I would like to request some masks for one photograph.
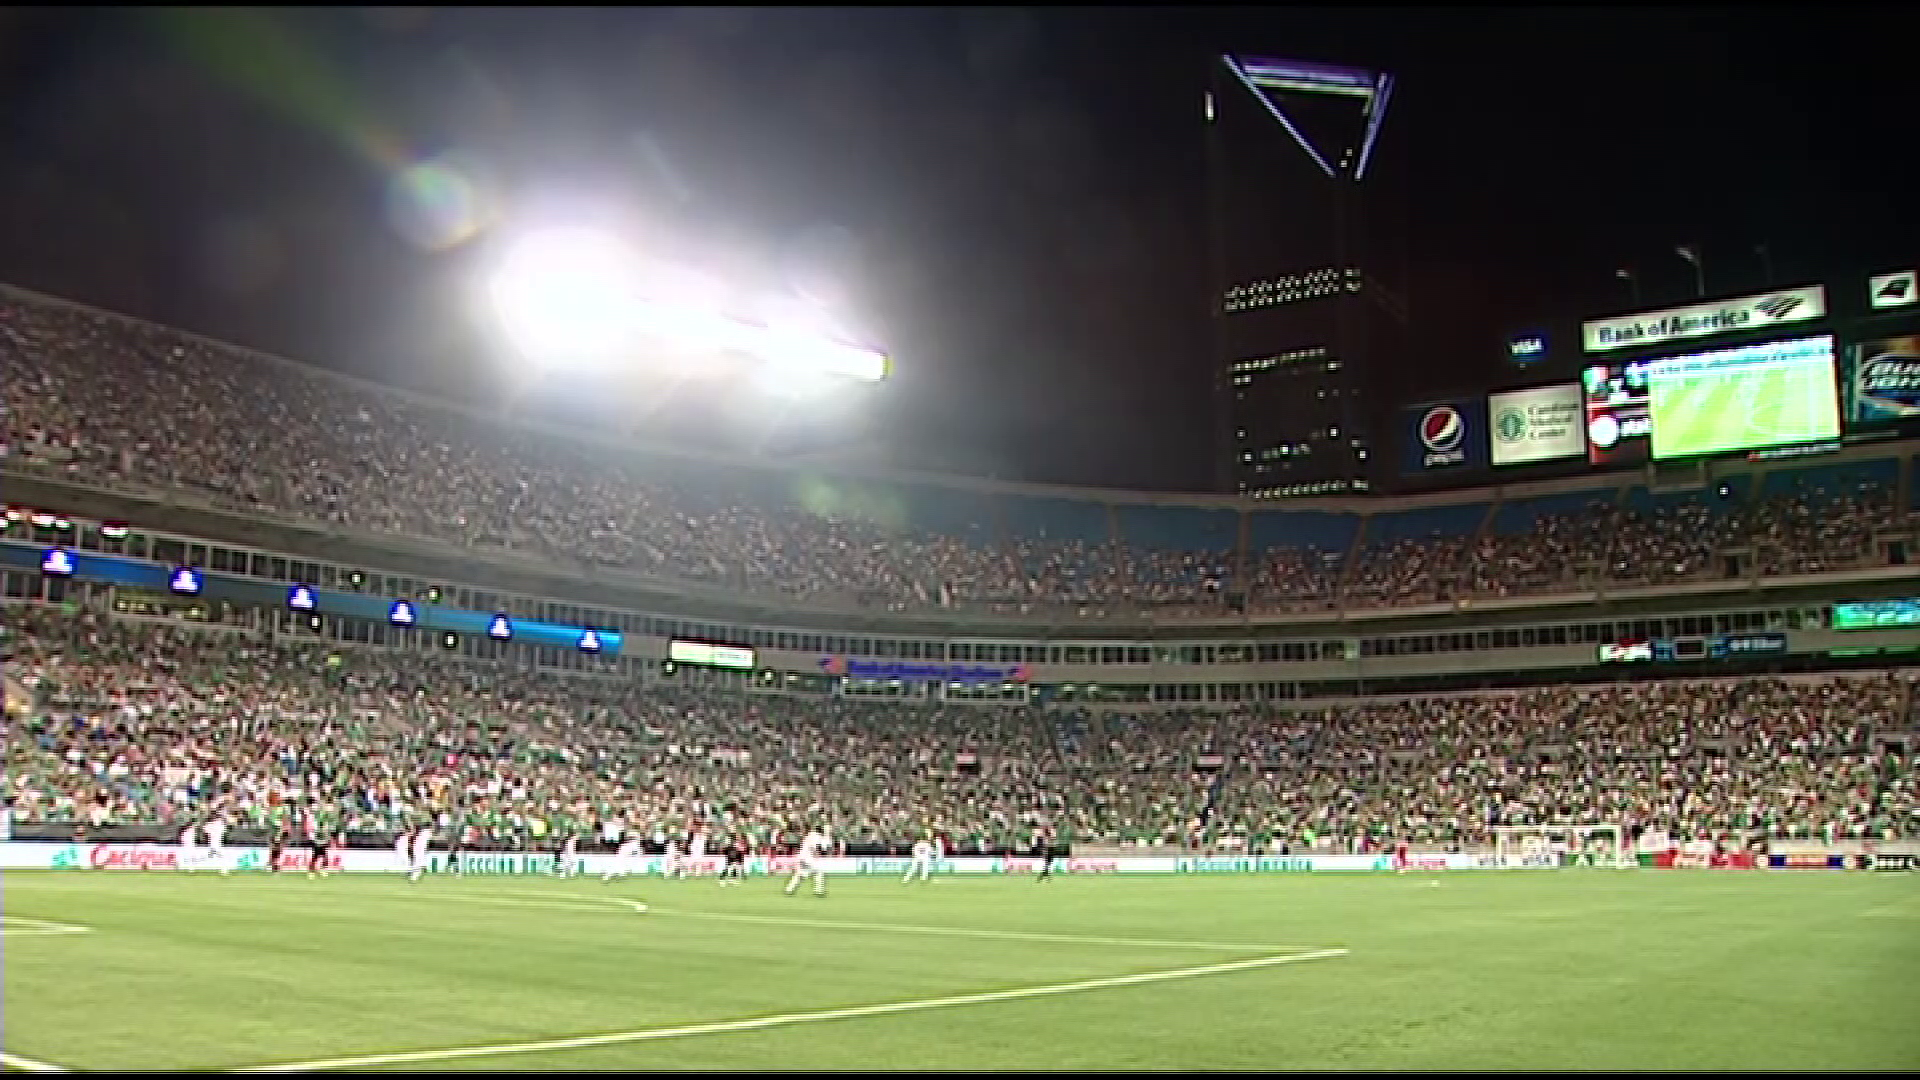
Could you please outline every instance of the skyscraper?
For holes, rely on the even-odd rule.
[[[1365,492],[1375,486],[1375,433],[1384,419],[1375,369],[1405,343],[1405,311],[1396,278],[1398,229],[1377,236],[1371,166],[1393,83],[1387,74],[1326,64],[1223,56],[1215,62],[1206,105],[1213,316],[1213,374],[1218,394],[1220,483],[1229,491],[1263,497]]]

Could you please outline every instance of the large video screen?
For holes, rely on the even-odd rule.
[[[1840,432],[1840,411],[1833,336],[1817,336],[1713,350],[1653,360],[1645,366],[1653,458],[1658,460],[1838,439]]]

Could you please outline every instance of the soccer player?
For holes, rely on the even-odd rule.
[[[434,831],[429,825],[423,825],[412,835],[411,842],[412,846],[409,881],[417,882],[428,866],[431,839]]]
[[[922,882],[930,882],[930,876],[936,856],[933,841],[930,834],[916,841],[912,847],[912,860],[902,884],[914,882],[916,874]]]
[[[205,860],[223,876],[230,874],[224,842],[228,826],[223,814],[216,813],[205,824],[203,830],[206,842]]]
[[[678,834],[668,833],[665,840],[665,853],[662,866],[663,876],[677,878],[685,876],[685,865],[682,853],[681,839]]]
[[[178,868],[183,871],[190,871],[197,867],[201,858],[201,848],[199,842],[200,829],[198,825],[189,821],[179,837]]]
[[[1394,865],[1396,872],[1404,874],[1408,870],[1410,862],[1410,845],[1405,839],[1401,839],[1396,844],[1394,851]]]
[[[569,832],[562,843],[556,856],[555,869],[556,876],[564,878],[572,875],[577,864],[578,837],[577,833]]]
[[[730,884],[738,885],[744,882],[745,863],[747,851],[744,837],[737,833],[729,837],[723,848],[724,858],[724,865],[718,876],[719,883],[723,886]]]
[[[463,821],[455,821],[449,828],[449,857],[446,865],[448,872],[456,876],[461,874],[461,860],[466,849],[479,844],[479,832],[470,815]]]
[[[412,834],[410,828],[403,823],[396,832],[394,839],[394,848],[396,859],[396,868],[399,872],[406,873],[411,869],[412,857]]]
[[[268,858],[268,868],[270,873],[278,874],[280,868],[280,864],[285,853],[287,838],[287,834],[284,823],[275,823],[270,838]]]
[[[307,841],[309,850],[307,874],[309,880],[317,876],[324,877],[330,872],[327,865],[328,853],[328,841],[324,830],[310,817],[308,823],[308,837]]]
[[[642,842],[636,833],[627,832],[622,839],[609,867],[603,875],[603,883],[612,881],[616,877],[623,878],[638,872],[643,854]]]
[[[689,838],[687,860],[689,873],[696,875],[700,872],[703,861],[707,853],[708,836],[704,826],[696,825]]]
[[[811,875],[814,879],[814,895],[825,896],[825,870],[824,861],[832,847],[832,842],[822,827],[816,826],[805,835],[798,850],[793,874],[783,891],[787,895],[793,895],[805,877]]]
[[[1049,833],[1045,830],[1040,830],[1035,833],[1031,850],[1032,855],[1039,863],[1036,882],[1050,880],[1052,867],[1052,851]]]

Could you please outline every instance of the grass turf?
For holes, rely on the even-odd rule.
[[[4,878],[4,1050],[24,1058],[78,1069],[217,1068],[518,1043],[1093,981],[1341,946],[1348,955],[1036,996],[591,1046],[380,1064],[393,1070],[1616,1069],[1920,1069],[1920,895],[1910,874],[1579,870],[1422,875],[943,878],[922,887],[883,877],[833,879],[826,897],[782,895],[777,880],[721,889],[713,881],[481,878],[205,876],[87,871],[9,872]],[[43,934],[21,918],[87,926],[87,934]],[[644,899],[647,913],[602,898]]]

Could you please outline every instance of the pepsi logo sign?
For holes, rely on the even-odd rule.
[[[1419,469],[1465,465],[1469,459],[1469,420],[1462,409],[1452,404],[1439,404],[1417,409],[1412,415],[1414,426],[1412,434]]]
[[[1423,445],[1430,451],[1443,453],[1457,448],[1464,437],[1465,422],[1456,408],[1443,405],[1429,409],[1422,419],[1420,432]]]

